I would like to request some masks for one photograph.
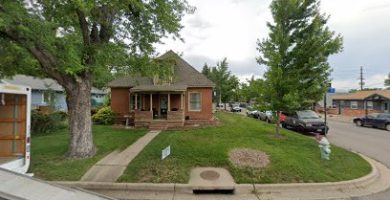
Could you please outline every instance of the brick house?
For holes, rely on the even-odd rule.
[[[194,68],[179,56],[172,51],[168,52],[155,59],[158,60],[169,60],[169,66],[172,67],[172,74],[164,80],[156,74],[152,77],[132,76],[127,76],[119,78],[109,83],[111,90],[111,107],[114,112],[127,119],[137,127],[161,128],[180,127],[186,124],[209,124],[213,122],[212,99],[212,93],[214,85],[208,78]]]
[[[341,95],[333,95],[333,106],[335,109],[335,114],[339,114],[351,116],[361,116],[370,113],[381,112],[385,112],[390,113],[390,90],[373,90],[369,91],[359,91],[352,93]]]

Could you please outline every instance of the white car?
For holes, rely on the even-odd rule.
[[[235,107],[232,107],[231,112],[241,112],[241,108],[237,106],[233,106]]]

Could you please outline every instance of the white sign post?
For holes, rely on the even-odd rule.
[[[162,160],[169,156],[171,152],[171,149],[169,145],[167,148],[166,146],[166,148],[162,150],[162,157],[161,158]]]

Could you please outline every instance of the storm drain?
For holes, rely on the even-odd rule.
[[[226,169],[222,168],[203,167],[201,168],[196,168],[192,169],[189,184],[192,186],[194,194],[234,194],[235,183],[231,175]]]
[[[234,194],[234,189],[218,189],[214,190],[200,189],[194,189],[193,192],[193,194],[226,194],[224,195],[229,194]]]

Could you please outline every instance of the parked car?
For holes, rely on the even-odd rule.
[[[284,122],[286,118],[286,114],[284,112],[280,112],[279,115],[279,119],[280,123],[283,123]]]
[[[390,131],[390,114],[384,113],[374,113],[363,117],[354,118],[353,121],[357,126],[368,126],[372,127],[385,129],[389,131]]]
[[[286,115],[285,119],[282,123],[283,128],[291,129],[295,130],[299,132],[312,132],[316,133],[325,134],[325,130],[328,131],[329,129],[326,125],[325,127],[325,123],[314,111],[308,110],[305,110],[301,111],[296,111],[288,114],[284,112],[284,115]]]
[[[260,120],[265,121],[269,123],[271,123],[273,120],[273,112],[271,111],[266,111],[264,112],[260,112],[259,114],[259,118]]]
[[[221,104],[217,104],[216,107],[218,109],[225,109],[225,106],[222,102]]]
[[[254,110],[250,111],[246,111],[248,112],[246,113],[248,117],[258,118],[259,112],[258,110]]]
[[[237,106],[235,106],[231,108],[231,112],[241,112],[241,108]]]

